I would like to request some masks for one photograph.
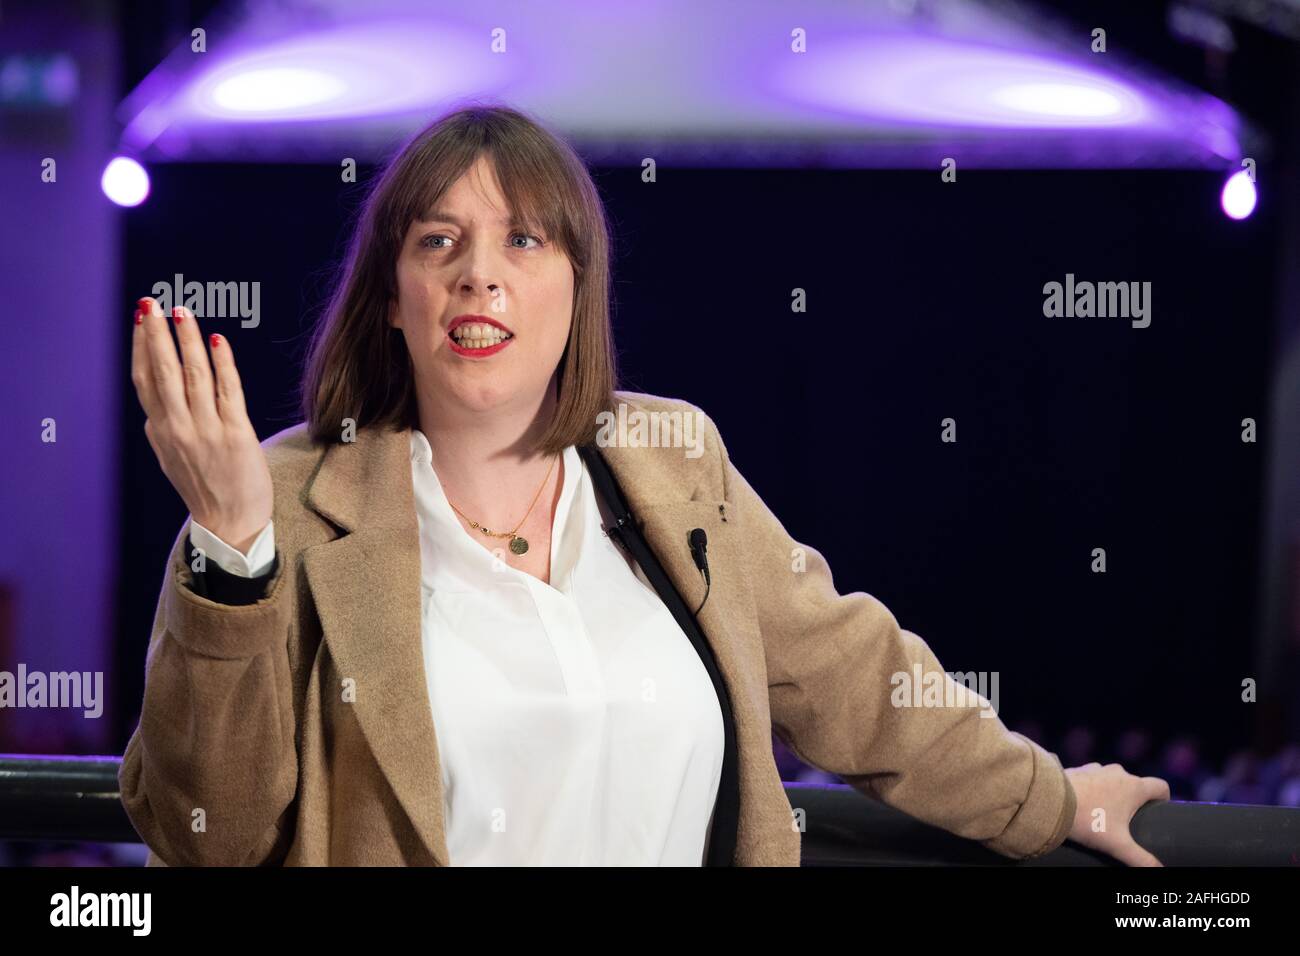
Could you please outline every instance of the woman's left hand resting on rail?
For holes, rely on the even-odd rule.
[[[1136,843],[1130,832],[1129,825],[1137,809],[1150,800],[1169,800],[1170,788],[1165,780],[1153,776],[1141,777],[1130,774],[1120,765],[1115,763],[1104,765],[1094,762],[1079,767],[1067,768],[1065,772],[1076,794],[1077,808],[1069,839],[1084,846],[1104,853],[1130,866],[1163,866],[1159,859]]]

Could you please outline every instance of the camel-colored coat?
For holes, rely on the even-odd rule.
[[[315,446],[299,424],[263,442],[275,486],[274,518],[280,563],[265,599],[250,606],[221,606],[189,591],[184,524],[169,559],[147,654],[146,685],[140,722],[126,749],[119,775],[123,804],[150,852],[150,864],[448,865],[439,751],[427,694],[421,646],[420,553],[406,430],[362,428],[351,443]],[[908,813],[1013,857],[1039,856],[1065,840],[1075,815],[1076,797],[1055,755],[972,706],[902,707],[891,705],[891,675],[943,670],[930,648],[867,592],[838,593],[824,557],[794,540],[732,464],[715,426],[706,416],[704,454],[692,459],[683,448],[601,447],[649,544],[691,609],[704,598],[704,584],[685,543],[690,528],[706,529],[712,588],[698,619],[716,656],[734,707],[741,792],[736,865],[799,865],[801,835],[771,753],[772,729],[803,760]],[[630,410],[698,412],[689,402],[618,391]]]

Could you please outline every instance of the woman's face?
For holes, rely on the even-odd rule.
[[[476,411],[539,408],[565,347],[573,314],[574,274],[568,258],[549,237],[508,221],[508,211],[488,158],[480,157],[425,216],[410,225],[396,264],[398,299],[389,312],[391,325],[402,330],[414,366],[420,393],[441,405]],[[463,316],[482,316],[463,321],[456,337],[449,334]]]

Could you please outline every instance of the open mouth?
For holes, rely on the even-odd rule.
[[[465,322],[452,329],[449,335],[455,344],[466,350],[481,350],[491,348],[513,338],[512,334],[501,328],[485,323]]]
[[[452,322],[447,334],[451,351],[460,356],[476,358],[486,358],[507,347],[515,338],[511,331],[495,320],[482,315],[467,315],[459,316]]]

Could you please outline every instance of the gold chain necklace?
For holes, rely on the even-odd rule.
[[[494,532],[482,526],[461,511],[448,499],[448,502],[456,513],[467,520],[473,528],[488,536],[495,537],[510,537],[509,546],[510,551],[518,556],[527,552],[529,548],[529,541],[515,533],[528,517],[549,480],[550,475],[559,456],[557,455],[550,466],[542,484],[524,516],[512,531],[500,532]]]

